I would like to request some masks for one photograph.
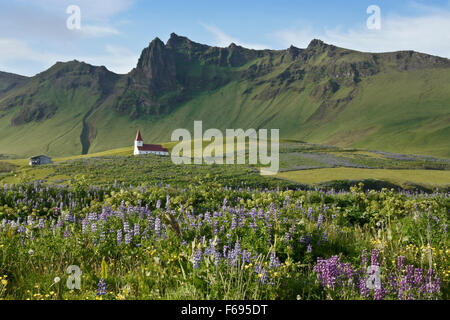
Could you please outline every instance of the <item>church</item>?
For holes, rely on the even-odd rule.
[[[140,130],[138,130],[135,141],[134,146],[134,155],[140,155],[151,154],[167,156],[169,155],[169,153],[168,149],[164,148],[160,145],[152,144],[144,144],[143,140],[141,136]]]

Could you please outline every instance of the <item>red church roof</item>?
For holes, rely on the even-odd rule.
[[[141,136],[140,130],[138,130],[136,138],[136,141],[143,141],[142,137]]]
[[[160,145],[150,144],[145,144],[141,147],[138,147],[138,150],[143,151],[147,151],[164,152],[168,152],[168,149],[164,148]]]

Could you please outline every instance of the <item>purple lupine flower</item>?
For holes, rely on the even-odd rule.
[[[320,228],[324,221],[324,216],[321,212],[318,217],[317,225],[317,229],[321,229]]]
[[[91,212],[90,214],[89,212],[88,218],[89,222],[94,222],[98,220],[98,217],[96,212]]]
[[[212,223],[211,216],[209,212],[206,212],[204,218],[204,219],[208,225]]]
[[[309,245],[311,242],[311,237],[308,233],[306,236],[300,238],[300,243],[307,245]]]
[[[215,236],[218,234],[218,228],[217,230],[218,224],[218,220],[215,220],[213,224],[214,226],[213,232]]]
[[[307,216],[308,219],[311,220],[313,219],[312,214],[314,210],[312,207],[308,207]]]
[[[62,226],[63,228],[63,219],[62,221],[61,216],[58,217],[57,227],[61,228]]]
[[[362,252],[361,260],[361,264],[364,268],[365,267],[367,263],[366,252],[367,254],[366,249],[363,249]]]
[[[275,251],[272,251],[270,255],[270,259],[269,266],[270,269],[277,268],[281,266],[281,264],[279,260],[276,255]]]
[[[339,275],[338,268],[338,260],[339,260],[338,256],[334,256],[328,259],[322,259],[318,258],[317,263],[314,267],[314,271],[318,274],[318,277],[321,282],[323,287],[328,287],[334,289],[336,285],[337,279]]]
[[[286,208],[290,206],[290,199],[289,195],[286,195],[286,196],[285,200],[283,204],[283,208]]]
[[[224,245],[223,248],[223,258],[226,258],[227,256],[227,251],[229,247],[227,246],[229,245]]]
[[[260,283],[265,284],[267,280],[267,271],[263,268],[261,264],[255,264],[255,272],[258,276],[260,281]]]
[[[414,266],[412,265],[407,265],[406,268],[406,279],[407,285],[412,286],[414,281]]]
[[[286,232],[284,237],[286,242],[290,242],[289,241],[291,238],[291,233],[290,232]]]
[[[221,260],[221,256],[219,252],[216,250],[215,249],[214,256],[214,262],[216,267],[218,266]]]
[[[118,229],[120,230],[117,230],[117,235],[116,233],[117,241],[117,245],[119,245],[122,241],[122,235],[123,237],[122,233],[122,229]]]
[[[435,221],[438,226],[440,221],[439,218],[437,216],[433,216],[433,218]]]
[[[194,254],[192,260],[194,270],[200,268],[200,262],[201,264],[203,253],[202,255],[202,250],[198,249],[197,249]]]
[[[227,259],[229,264],[233,267],[236,267],[239,260],[239,258],[241,254],[241,247],[239,242],[237,241],[236,241],[234,249],[233,249],[230,251],[229,251]]]
[[[156,237],[160,237],[161,233],[161,222],[159,217],[157,216],[155,220],[155,231]]]
[[[359,281],[359,288],[361,296],[368,298],[370,295],[370,290],[367,286],[366,278],[365,277],[361,277]]]
[[[45,220],[41,218],[40,220],[39,218],[38,227],[39,229],[43,229],[45,226],[44,221]]]
[[[166,198],[166,210],[169,211],[170,209],[170,195],[167,195]]]
[[[322,241],[326,243],[327,241],[328,243],[328,233],[329,232],[325,231],[322,236]]]
[[[383,294],[383,290],[381,288],[377,288],[376,290],[375,288],[374,300],[383,300],[384,296]]]
[[[423,276],[423,270],[419,268],[415,268],[414,273],[414,283],[416,287],[420,287],[421,286],[424,279]]]
[[[140,234],[140,228],[139,223],[135,223],[134,226],[134,230],[133,232],[135,237],[138,237]]]
[[[82,233],[85,233],[88,223],[89,223],[87,219],[83,219],[82,222]]]
[[[231,229],[232,230],[236,229],[237,223],[236,215],[233,214],[232,218]]]
[[[127,245],[131,243],[132,239],[133,236],[131,232],[129,232],[125,234],[125,244]]]
[[[123,229],[125,233],[128,233],[130,231],[129,227],[129,223],[128,221],[124,221],[123,224]]]
[[[403,269],[405,258],[405,256],[398,256],[397,261],[398,272],[402,272],[400,271]]]
[[[70,232],[67,227],[64,232],[64,236],[65,238],[69,238],[70,236]]]
[[[247,251],[248,250],[243,250],[241,256],[242,254],[242,260],[244,264],[246,263],[250,263],[251,261],[251,252]]]
[[[380,250],[374,249],[372,250],[371,261],[371,265],[374,266],[379,266],[378,258],[379,256]]]
[[[101,278],[98,284],[97,289],[97,295],[101,296],[106,294],[107,292],[107,286],[105,280],[102,278]]]

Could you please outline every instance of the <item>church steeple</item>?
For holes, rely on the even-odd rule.
[[[142,148],[144,143],[143,144],[143,140],[141,136],[140,130],[138,130],[134,144],[134,153],[135,155],[140,153],[139,148]]]
[[[135,141],[143,141],[142,137],[141,136],[140,130],[138,128],[138,130]]]

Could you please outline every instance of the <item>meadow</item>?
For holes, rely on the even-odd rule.
[[[261,177],[256,168],[243,165],[202,165],[176,166],[167,158],[155,156],[131,157],[127,148],[88,156],[55,159],[55,164],[29,168],[24,160],[1,161],[0,190],[0,299],[7,299],[259,299],[449,299],[448,226],[450,204],[448,191],[443,188],[426,193],[419,189],[403,190],[382,180],[367,181],[369,185],[353,181],[341,189],[323,185],[319,187],[307,179],[299,179],[300,183],[274,177]],[[326,147],[287,143],[282,147],[283,174],[293,174],[290,170],[302,161],[318,160],[316,154],[325,154],[321,161],[328,162],[328,168],[317,170],[318,163],[308,163],[312,168],[300,171],[333,170],[333,161],[346,159],[348,167],[344,170],[366,170],[360,164],[400,168],[446,168],[446,160],[387,154],[357,150],[330,149]],[[79,275],[79,289],[71,285]]]
[[[350,180],[357,181],[363,179],[371,179],[390,182],[401,186],[414,185],[422,185],[431,188],[438,186],[445,187],[450,185],[450,171],[432,170],[422,170],[418,169],[414,170],[402,169],[376,169],[354,168],[344,168],[331,168],[308,170],[291,171],[279,173],[278,177],[311,185],[321,183],[325,181],[335,181]]]
[[[449,288],[448,239],[447,232],[449,207],[448,178],[448,159],[306,144],[298,141],[284,140],[280,147],[280,173],[275,177],[260,177],[256,166],[240,165],[174,165],[169,158],[155,156],[133,157],[129,147],[81,156],[57,158],[49,165],[29,167],[25,159],[9,159],[0,162],[0,298],[7,299],[448,299]],[[71,265],[79,269],[79,290],[67,284],[73,282],[74,274],[66,273]],[[372,284],[374,268],[379,268],[380,285]]]
[[[6,299],[286,299],[448,299],[449,285],[448,211],[450,206],[448,193],[400,193],[388,190],[364,192],[360,185],[349,192],[239,188],[226,187],[218,183],[195,181],[183,188],[159,184],[142,187],[126,187],[92,188],[80,177],[69,189],[61,186],[50,187],[37,183],[3,186],[0,191],[0,297]],[[67,268],[74,265],[80,268],[80,289],[67,288],[73,274],[67,274]],[[380,286],[371,286],[369,267],[380,269]]]
[[[0,160],[0,183],[14,184],[25,182],[41,181],[47,184],[70,185],[75,176],[84,175],[90,184],[96,186],[107,186],[114,183],[123,183],[138,186],[144,183],[164,183],[185,185],[192,179],[201,177],[206,181],[214,181],[218,179],[225,185],[234,187],[243,185],[265,187],[295,187],[310,188],[319,187],[324,189],[349,190],[350,186],[363,182],[367,188],[379,190],[384,187],[389,188],[428,191],[448,191],[450,184],[450,159],[418,155],[408,155],[358,149],[352,149],[305,143],[293,140],[280,140],[280,172],[276,177],[263,178],[258,175],[258,165],[197,165],[179,166],[172,163],[169,158],[149,157],[132,157],[132,148],[128,147],[84,155],[54,158],[52,165],[29,167],[27,159],[14,159]],[[163,143],[163,146],[171,150],[176,142]],[[205,147],[209,142],[203,141],[201,146]],[[245,147],[248,152],[248,142]]]

